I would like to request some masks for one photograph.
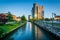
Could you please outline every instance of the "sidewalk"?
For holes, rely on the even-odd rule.
[[[55,34],[60,37],[60,28],[58,28],[54,26],[52,28],[52,25],[48,24],[43,22],[43,23],[39,21],[34,22],[38,25],[39,25],[45,29]]]

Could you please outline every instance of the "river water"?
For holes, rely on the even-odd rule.
[[[15,31],[9,35],[5,38],[2,40],[55,40],[50,36],[52,35],[48,35],[50,34],[45,31],[41,29],[35,25],[29,22],[26,23],[26,24]]]

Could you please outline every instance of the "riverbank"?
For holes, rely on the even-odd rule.
[[[1,37],[0,35],[0,39],[1,39],[5,37],[11,33],[12,32],[24,25],[26,22],[25,20],[25,22],[17,23],[10,25],[11,24],[7,25],[0,26],[5,28],[4,29],[7,29],[4,31],[3,29],[4,32],[3,31],[2,36],[0,33]]]
[[[57,39],[55,40],[60,39],[60,36],[57,35],[48,30],[44,25],[44,27],[34,22],[31,22],[36,25],[40,28],[44,30],[49,33],[52,37],[53,38]],[[53,31],[53,30],[52,29],[52,31]]]

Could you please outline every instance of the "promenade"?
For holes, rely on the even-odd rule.
[[[52,27],[52,24],[48,24],[45,22],[39,21],[35,21],[35,23],[41,27],[43,27],[43,29],[47,29],[46,30],[51,32],[59,37],[60,37],[60,28],[59,27],[54,25]]]

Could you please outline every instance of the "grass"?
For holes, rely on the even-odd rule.
[[[4,34],[9,32],[18,27],[19,27],[25,23],[24,21],[23,23],[19,23],[9,24],[4,24],[0,25],[0,37]]]

